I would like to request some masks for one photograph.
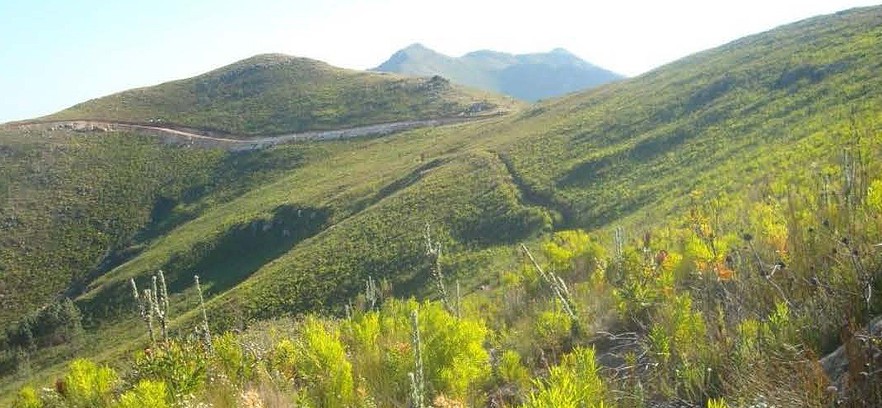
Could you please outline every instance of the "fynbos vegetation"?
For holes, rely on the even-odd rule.
[[[0,193],[7,198],[0,214],[3,322],[0,401],[20,407],[240,406],[415,407],[727,407],[882,406],[882,119],[881,115],[882,8],[876,7],[812,19],[744,39],[600,89],[534,105],[523,112],[479,122],[416,130],[381,138],[279,146],[262,151],[233,153],[165,146],[132,134],[2,130]]]

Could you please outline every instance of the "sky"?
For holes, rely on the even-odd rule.
[[[345,68],[365,69],[377,66],[397,50],[416,42],[453,57],[481,49],[515,53],[542,52],[561,47],[592,63],[632,77],[685,56],[794,21],[859,6],[873,5],[881,0],[635,0],[576,1],[454,0],[434,1],[406,0],[186,0],[131,1],[127,0],[0,0],[0,123],[45,115],[93,98],[128,89],[193,76],[259,53],[275,52],[317,59]]]

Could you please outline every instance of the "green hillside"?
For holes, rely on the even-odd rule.
[[[298,168],[313,149],[305,146],[292,146],[271,151],[232,155],[220,150],[183,149],[164,145],[149,137],[122,133],[112,133],[89,136],[69,131],[18,131],[6,129],[0,131],[3,165],[0,171],[0,216],[3,239],[0,243],[0,266],[4,273],[0,291],[0,327],[60,295],[75,296],[89,281],[116,266],[126,257],[138,252],[143,244],[171,230],[178,224],[193,218],[204,207],[220,204],[246,192],[253,184],[276,177],[272,173]]]
[[[138,135],[8,131],[1,134],[3,160],[14,165],[0,167],[0,197],[6,201],[2,266],[16,277],[3,293],[17,313],[45,304],[59,291],[71,293],[84,322],[79,344],[42,344],[29,352],[31,376],[18,368],[6,369],[3,390],[52,376],[72,354],[113,361],[147,340],[133,305],[129,279],[146,288],[154,272],[162,268],[169,285],[172,329],[182,336],[201,320],[192,276],[201,276],[210,326],[216,331],[253,328],[234,340],[275,347],[273,333],[290,325],[298,357],[320,344],[341,344],[335,358],[352,359],[360,376],[351,387],[393,405],[406,405],[410,359],[407,305],[391,301],[382,309],[345,319],[351,299],[363,306],[366,281],[383,282],[385,296],[440,299],[424,239],[427,224],[444,251],[439,263],[451,291],[456,280],[463,286],[466,316],[456,321],[436,303],[419,306],[433,328],[461,339],[431,338],[442,351],[459,341],[515,352],[504,375],[496,365],[491,375],[462,361],[490,358],[470,348],[471,357],[440,351],[430,363],[471,370],[464,385],[437,371],[428,376],[432,396],[486,405],[488,392],[508,405],[551,406],[569,393],[552,387],[568,381],[567,372],[593,371],[595,356],[578,345],[609,351],[599,332],[635,333],[626,354],[604,357],[605,370],[629,360],[632,371],[605,372],[596,394],[625,407],[663,399],[705,405],[710,397],[766,395],[801,406],[827,388],[821,377],[780,376],[787,368],[803,373],[821,372],[816,360],[840,344],[840,327],[863,324],[882,310],[877,296],[865,301],[860,291],[873,288],[880,264],[874,245],[881,241],[882,78],[882,6],[809,19],[696,54],[643,75],[483,121],[408,131],[387,137],[283,146],[247,153],[178,149]],[[517,248],[524,241],[537,252],[541,265],[565,277],[580,315],[569,319]],[[294,370],[294,393],[319,406],[334,394],[300,366],[288,367],[267,350],[268,370]],[[280,321],[268,328],[256,321],[319,312],[326,320]],[[376,344],[357,336],[370,330],[389,332],[389,343]],[[369,369],[402,374],[388,390]],[[381,351],[409,362],[355,360]],[[587,229],[590,239],[576,233],[550,234],[569,229]],[[268,380],[243,377],[240,387]],[[558,363],[546,380],[530,382]],[[760,343],[744,346],[753,332]],[[759,361],[765,371],[744,368]],[[780,395],[791,388],[805,395]]]
[[[122,92],[82,103],[41,119],[49,120],[96,119],[143,123],[155,123],[231,133],[235,135],[266,135],[341,128],[399,121],[458,116],[468,111],[475,104],[486,103],[487,112],[510,109],[515,104],[503,98],[451,85],[442,78],[410,78],[340,69],[318,61],[279,54],[266,54],[252,57],[195,77]]]
[[[533,102],[591,88],[624,78],[622,76],[600,67],[595,66],[560,48],[546,53],[523,54],[517,55],[487,50],[475,51],[456,58],[444,55],[427,48],[420,44],[414,44],[395,53],[386,61],[372,70],[418,76],[440,75],[462,85],[508,95],[521,100]]]

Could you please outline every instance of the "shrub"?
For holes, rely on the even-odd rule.
[[[170,341],[166,346],[155,349],[149,349],[137,353],[135,358],[134,377],[138,379],[150,379],[160,381],[164,381],[172,397],[178,401],[200,389],[204,385],[207,378],[207,357],[203,348],[196,344],[178,341]]]
[[[168,392],[165,382],[160,381],[146,380],[142,380],[132,389],[122,394],[117,402],[114,406],[116,408],[139,408],[143,407],[158,408],[165,408],[170,407]]]
[[[429,393],[444,394],[449,397],[460,399],[467,397],[471,387],[488,378],[490,373],[489,356],[483,346],[487,333],[487,328],[479,321],[468,319],[457,319],[436,302],[427,302],[420,306],[420,334],[423,345],[423,358],[425,370],[425,377]]]
[[[535,381],[536,390],[530,394],[523,408],[565,408],[600,407],[604,406],[604,398],[605,388],[598,374],[598,367],[596,362],[594,349],[578,347],[564,357],[559,365],[551,368],[547,379]]]
[[[503,382],[515,385],[521,388],[525,388],[530,383],[530,374],[526,367],[522,364],[520,355],[515,350],[505,350],[499,358],[498,366],[497,368],[499,377]]]
[[[872,182],[868,189],[866,201],[868,206],[873,210],[874,210],[878,213],[882,213],[882,179]]]
[[[468,399],[490,375],[489,355],[483,346],[489,331],[482,322],[466,318],[456,318],[437,302],[398,301],[394,299],[384,303],[380,310],[359,315],[344,324],[344,332],[352,349],[353,361],[356,371],[365,382],[375,401],[381,405],[405,405],[409,398],[408,373],[414,371],[416,356],[412,343],[411,312],[418,309],[418,326],[423,362],[423,376],[427,401],[433,401],[438,395],[444,395],[447,401],[460,401]]]
[[[228,332],[220,336],[215,337],[212,342],[213,349],[212,360],[229,381],[234,384],[240,385],[253,378],[254,368],[257,363],[255,358],[244,350],[240,341],[234,334]]]
[[[539,313],[534,324],[534,333],[538,343],[544,349],[557,352],[563,349],[569,342],[571,333],[573,326],[573,320],[561,309],[556,301],[552,301],[552,308]]]
[[[604,255],[603,248],[591,239],[587,233],[581,230],[568,230],[555,233],[550,240],[543,245],[543,252],[549,264],[549,269],[559,275],[565,276],[582,275],[593,271],[595,260]],[[587,276],[579,276],[583,279]]]
[[[720,398],[718,399],[709,399],[707,402],[707,408],[728,408],[729,406],[724,399]]]
[[[360,314],[345,323],[342,331],[346,336],[346,341],[351,350],[353,367],[371,395],[380,406],[405,405],[408,398],[408,390],[407,375],[414,367],[412,348],[410,340],[410,326],[404,316],[404,310],[399,310],[402,302],[393,300],[384,304],[381,310]]]
[[[288,339],[284,339],[275,344],[267,362],[269,370],[279,373],[286,380],[290,380],[294,378],[295,374],[295,367],[297,360],[297,347],[295,343]]]
[[[20,389],[12,405],[12,408],[41,408],[44,406],[36,390],[31,387],[27,386]]]
[[[660,307],[648,336],[649,349],[660,364],[656,369],[661,375],[659,385],[663,393],[670,394],[679,392],[688,399],[699,399],[706,394],[709,380],[706,376],[709,366],[707,348],[708,339],[705,322],[701,312],[693,310],[692,300],[688,294],[680,294],[671,298],[665,307]]]
[[[83,359],[77,359],[69,364],[69,373],[56,386],[57,391],[71,407],[79,407],[88,408],[108,406],[112,399],[112,394],[118,383],[118,376],[111,368],[104,366],[99,366],[93,362]]]
[[[309,317],[304,321],[300,338],[297,347],[296,374],[306,387],[311,398],[316,405],[326,407],[346,407],[352,405],[355,399],[352,366],[347,358],[345,349],[337,330],[328,328],[319,320],[313,317]]]

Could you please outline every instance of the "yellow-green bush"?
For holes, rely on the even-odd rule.
[[[499,358],[497,370],[500,380],[507,384],[511,384],[521,389],[528,388],[531,377],[529,370],[522,364],[520,355],[515,350],[505,350]]]
[[[272,351],[269,355],[266,362],[267,366],[271,371],[280,374],[286,381],[293,379],[295,375],[295,370],[298,354],[297,346],[291,339],[282,339],[274,345]]]
[[[718,398],[720,399],[709,399],[707,402],[707,408],[728,408],[729,406],[723,398]]]
[[[562,276],[579,275],[583,279],[587,278],[585,274],[593,271],[596,259],[605,256],[605,250],[583,230],[567,230],[554,233],[551,239],[544,244],[542,248],[550,270]]]
[[[605,387],[598,373],[598,367],[596,362],[594,349],[578,347],[569,354],[564,356],[560,364],[549,369],[548,379],[535,381],[536,390],[530,394],[523,408],[568,408],[603,407],[605,399]]]
[[[169,400],[168,391],[165,383],[161,381],[147,380],[142,380],[132,389],[122,394],[113,408],[166,408],[171,406]]]
[[[866,200],[867,204],[870,208],[878,213],[882,213],[882,180],[874,180],[870,185],[867,192],[867,196]]]
[[[249,380],[253,377],[255,367],[257,363],[255,357],[244,350],[239,338],[229,332],[215,337],[212,342],[213,348],[212,360],[226,377],[230,381],[234,384],[241,384]]]
[[[424,374],[430,391],[460,399],[467,397],[472,387],[487,379],[490,373],[489,356],[483,345],[487,335],[487,329],[482,322],[469,319],[458,319],[446,311],[440,304],[433,302],[420,304],[420,334],[422,341],[424,366],[426,371]]]
[[[206,351],[200,343],[192,343],[184,341],[171,341],[163,346],[137,352],[135,357],[134,376],[137,380],[147,379],[165,382],[169,392],[175,400],[180,400],[203,387],[208,377],[208,356]]]
[[[373,311],[357,315],[343,325],[342,332],[351,351],[353,368],[357,372],[367,391],[380,406],[402,405],[407,403],[409,388],[406,375],[414,369],[412,346],[410,342],[410,326],[402,314],[393,313],[394,305],[401,302],[392,300],[379,311]]]
[[[449,399],[462,401],[476,395],[480,385],[490,378],[489,355],[483,346],[489,331],[482,322],[467,318],[458,319],[444,309],[442,305],[436,302],[399,301],[394,299],[385,303],[380,310],[357,315],[344,324],[344,332],[353,352],[353,362],[357,373],[361,375],[377,404],[406,404],[409,396],[408,373],[414,371],[416,355],[411,340],[413,334],[410,323],[410,312],[418,310],[422,357],[427,396],[430,401],[436,396],[443,395]]]
[[[59,392],[70,407],[76,407],[91,408],[108,406],[112,400],[114,391],[119,382],[119,378],[113,369],[106,366],[100,366],[88,360],[78,359],[70,363],[68,373],[63,379],[61,385],[57,387]]]
[[[681,393],[681,397],[692,399],[701,399],[707,392],[708,386],[707,370],[711,367],[707,345],[710,340],[707,335],[704,318],[700,311],[693,310],[692,299],[688,294],[679,294],[674,296],[663,306],[659,308],[653,318],[654,323],[647,336],[648,348],[659,364],[656,369],[659,374],[659,391],[670,396]]]
[[[303,323],[301,334],[296,343],[297,347],[297,356],[295,362],[295,371],[297,378],[301,381],[313,403],[318,406],[327,407],[347,407],[353,405],[355,398],[354,380],[352,372],[352,366],[347,357],[346,351],[336,328],[330,327],[314,317],[308,317]]]
[[[557,301],[552,301],[552,308],[541,312],[537,315],[534,325],[534,332],[537,342],[543,349],[555,351],[561,350],[569,341],[573,326],[573,320],[562,310]]]
[[[33,387],[26,386],[20,389],[12,406],[14,408],[41,408],[44,406],[37,392]]]

